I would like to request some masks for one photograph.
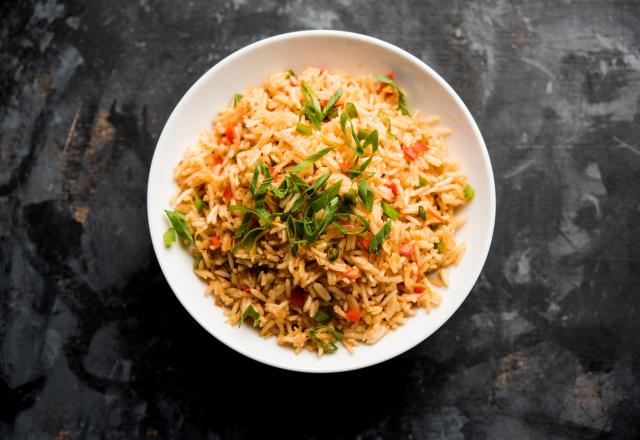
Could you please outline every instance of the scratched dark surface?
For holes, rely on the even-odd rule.
[[[468,438],[517,439],[640,438],[640,251],[640,3],[629,1],[585,2],[555,1],[414,2],[396,1],[249,2],[167,1],[59,2],[48,0],[0,4],[0,439],[267,438]],[[168,115],[183,93],[204,71],[231,52],[261,38],[288,31],[315,28],[343,29],[369,34],[406,48],[440,72],[464,98],[485,136],[494,167],[499,202],[493,247],[483,272],[469,299],[443,328],[421,345],[396,359],[365,370],[338,375],[312,376],[281,371],[248,360],[220,344],[192,320],[173,296],[156,263],[148,235],[145,204],[146,179],[155,143]]]

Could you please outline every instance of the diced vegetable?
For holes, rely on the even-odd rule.
[[[234,126],[230,124],[226,127],[226,131],[225,131],[227,139],[228,139],[230,143],[234,143],[234,142],[236,138],[236,134]]]
[[[219,156],[217,156],[213,159],[213,163],[216,165],[222,164],[223,162],[223,157]]]
[[[420,187],[423,187],[427,185],[428,183],[427,179],[421,176],[419,178],[419,183]]]
[[[417,156],[415,152],[411,148],[406,146],[402,146],[401,148],[404,154],[406,159],[409,161],[413,161],[417,159]]]
[[[422,293],[426,292],[427,288],[426,285],[422,284],[416,284],[414,288],[414,292],[417,293]]]
[[[359,310],[355,309],[351,309],[347,311],[346,310],[345,314],[348,320],[349,320],[355,323],[359,323],[361,319],[361,313]]]
[[[327,253],[327,259],[332,262],[336,260],[339,256],[339,248],[337,245],[333,245],[328,248]]]
[[[416,141],[412,147],[412,148],[416,153],[416,154],[420,155],[428,151],[429,148],[423,143],[419,141]]]
[[[412,257],[414,253],[414,247],[411,245],[407,244],[403,244],[400,246],[399,253],[403,256],[408,257]]]
[[[365,238],[361,238],[359,239],[358,240],[358,244],[362,250],[368,251],[370,244],[370,240],[369,240]]]
[[[296,288],[291,291],[291,292],[289,296],[289,302],[299,308],[302,309],[304,305],[305,301],[305,297],[304,292],[300,289]]]
[[[384,185],[387,187],[391,190],[392,194],[397,197],[399,193],[399,189],[397,184],[394,182],[387,184]]]
[[[434,211],[431,209],[428,210],[429,215],[437,220],[442,223],[446,223],[447,222]]]
[[[243,95],[239,93],[235,93],[233,99],[233,103],[234,109],[242,99],[243,97]]]
[[[164,243],[165,247],[170,247],[176,240],[176,232],[175,228],[171,227],[165,233],[163,239],[164,237]]]
[[[322,310],[318,310],[314,318],[317,322],[324,324],[331,320],[331,314],[326,312]]]
[[[440,254],[444,252],[445,248],[444,241],[443,243],[440,239],[434,246],[438,253]]]
[[[223,191],[223,193],[222,195],[224,200],[228,203],[229,203],[233,196],[233,194],[232,190],[230,186],[226,186]]]
[[[221,242],[220,237],[216,235],[217,236],[211,236],[209,240],[210,240],[211,247],[214,249],[216,249],[220,248],[221,244]]]
[[[467,184],[463,192],[466,200],[472,200],[475,196],[475,191],[473,187],[471,185]]]
[[[419,156],[428,151],[428,147],[423,143],[418,141],[411,146],[407,146],[403,145],[402,150],[405,156],[408,161],[412,161],[416,160]]]
[[[394,209],[393,207],[382,201],[381,205],[384,213],[386,215],[393,220],[395,220],[398,218],[398,214]]]
[[[386,77],[392,80],[395,80],[395,75],[393,71],[391,70],[386,73]]]

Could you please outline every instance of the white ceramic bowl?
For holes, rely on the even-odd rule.
[[[334,372],[351,370],[373,365],[399,355],[423,341],[440,327],[453,314],[470,292],[480,273],[488,253],[493,232],[495,215],[495,192],[493,175],[487,150],[477,126],[468,110],[456,93],[437,73],[413,55],[388,43],[364,35],[334,31],[305,31],[279,35],[252,44],[228,56],[206,72],[187,92],[170,115],[157,144],[150,169],[147,202],[149,225],[154,249],[163,273],[176,296],[188,311],[203,327],[224,344],[253,359],[276,367],[305,372]],[[188,145],[194,143],[200,132],[208,128],[212,119],[222,107],[226,106],[234,93],[244,91],[248,86],[262,83],[269,74],[286,69],[300,71],[309,66],[319,66],[355,73],[395,72],[397,80],[406,91],[411,109],[420,109],[424,114],[440,114],[443,124],[454,129],[448,143],[451,156],[460,161],[476,191],[476,198],[463,210],[469,221],[456,235],[457,240],[466,242],[467,250],[459,265],[450,270],[450,287],[441,290],[443,298],[441,305],[428,314],[421,310],[398,329],[390,332],[375,345],[359,345],[352,356],[343,348],[333,354],[321,357],[306,351],[295,356],[291,349],[279,346],[273,338],[263,339],[249,326],[237,327],[227,324],[221,308],[215,307],[211,298],[204,295],[205,284],[192,271],[193,260],[181,246],[163,247],[163,234],[168,226],[163,210],[169,206],[169,197],[177,190],[171,173]]]

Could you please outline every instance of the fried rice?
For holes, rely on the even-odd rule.
[[[296,352],[306,349],[322,354],[331,353],[342,344],[350,353],[358,343],[374,343],[420,310],[437,307],[442,298],[436,289],[447,285],[447,267],[457,263],[464,253],[464,244],[456,244],[453,233],[466,221],[455,213],[474,196],[464,172],[447,151],[445,139],[451,130],[439,124],[439,117],[407,112],[405,97],[392,75],[358,75],[309,67],[297,75],[287,70],[270,75],[264,83],[234,96],[232,102],[217,115],[211,125],[187,151],[173,173],[179,189],[170,202],[187,227],[180,236],[194,257],[194,272],[207,283],[206,291],[223,310],[231,325],[253,325],[261,337],[275,336],[279,344],[291,347]],[[317,234],[307,234],[314,227]]]

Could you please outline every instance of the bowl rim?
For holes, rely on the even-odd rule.
[[[353,32],[334,30],[302,30],[275,35],[253,42],[231,53],[212,66],[193,83],[175,106],[164,125],[155,147],[149,170],[146,199],[147,205],[147,224],[151,237],[154,253],[164,277],[179,302],[196,322],[221,343],[239,353],[257,362],[281,369],[306,373],[336,373],[357,370],[382,363],[409,351],[433,335],[453,316],[467,298],[475,285],[485,265],[494,233],[496,212],[496,200],[495,181],[490,157],[484,140],[475,120],[462,100],[448,82],[431,67],[421,60],[407,51],[387,42],[374,37]],[[487,173],[490,190],[488,195],[489,211],[489,232],[482,243],[481,264],[477,264],[475,271],[470,277],[474,281],[466,293],[460,296],[457,304],[453,304],[450,314],[439,323],[434,326],[431,332],[426,332],[423,338],[419,338],[397,350],[386,352],[372,360],[329,368],[313,369],[275,360],[263,358],[224,338],[214,332],[194,313],[183,299],[177,287],[170,281],[159,253],[160,239],[154,239],[151,233],[152,214],[149,201],[151,196],[151,184],[157,158],[158,147],[171,130],[175,120],[189,100],[211,76],[228,64],[232,63],[245,53],[274,43],[308,37],[330,37],[364,42],[381,47],[398,55],[418,67],[439,84],[453,99],[461,110],[466,120],[470,124],[473,134],[479,141],[482,159],[482,166]]]

